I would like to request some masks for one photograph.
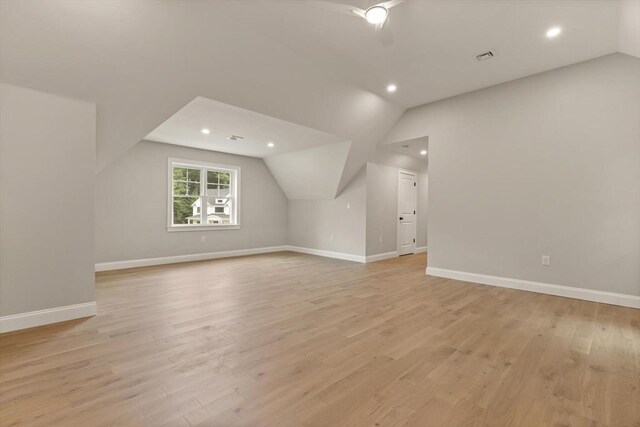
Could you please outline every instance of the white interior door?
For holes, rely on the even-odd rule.
[[[398,249],[399,255],[414,253],[416,248],[416,216],[417,194],[416,173],[405,171],[399,171],[398,184]]]

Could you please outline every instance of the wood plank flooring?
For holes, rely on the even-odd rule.
[[[0,426],[226,426],[640,426],[640,311],[631,309],[425,276],[426,255],[409,256],[366,265],[300,254],[285,252],[255,256],[99,273],[97,277],[98,316],[0,336]]]

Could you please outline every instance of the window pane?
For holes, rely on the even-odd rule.
[[[200,197],[174,197],[173,202],[173,224],[200,224],[200,215],[198,212],[200,201]]]
[[[191,182],[200,182],[200,170],[196,169],[188,169],[188,180]]]
[[[200,184],[198,183],[189,182],[188,185],[188,194],[193,196],[197,196],[200,195]]]
[[[210,183],[217,184],[218,182],[218,172],[212,171],[207,171],[207,182]]]
[[[218,196],[223,197],[228,197],[230,194],[230,186],[228,185],[220,185],[219,187]]]
[[[218,175],[219,183],[222,184],[230,184],[230,173],[219,172]]]
[[[212,197],[207,197],[207,224],[233,224],[232,219],[233,218],[232,211],[232,204],[230,199],[224,199]]]
[[[182,180],[186,181],[187,179],[187,169],[182,167],[174,167],[173,170],[173,179],[176,180]]]
[[[178,181],[174,181],[173,184],[173,194],[176,195],[186,195],[187,184],[186,182]]]

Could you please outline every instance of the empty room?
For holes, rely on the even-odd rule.
[[[355,427],[579,426],[640,427],[640,0],[157,0],[0,0],[0,427],[202,426]]]

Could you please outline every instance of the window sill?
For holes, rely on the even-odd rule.
[[[170,232],[207,231],[233,230],[240,229],[240,225],[228,225],[224,224],[222,225],[197,225],[175,226],[167,226],[167,231]]]

